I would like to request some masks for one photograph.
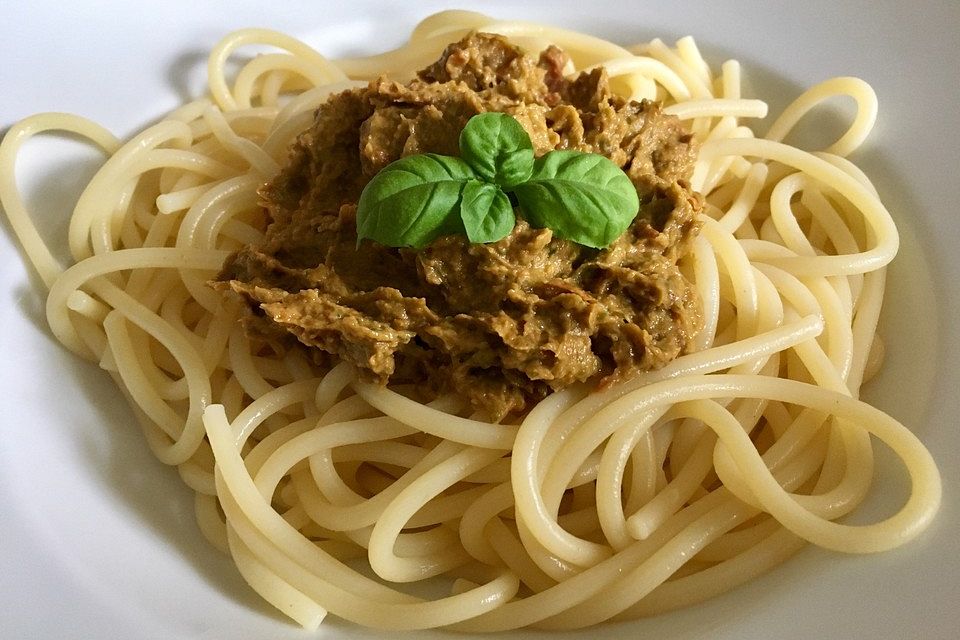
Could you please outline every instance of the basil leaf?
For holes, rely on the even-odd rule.
[[[479,177],[488,182],[493,182],[506,189],[525,181],[530,177],[534,162],[534,152],[530,138],[519,122],[509,115],[503,113],[489,112],[474,116],[468,121],[459,138],[459,145],[462,157],[476,172]]]
[[[533,226],[551,228],[557,236],[594,248],[606,247],[624,232],[638,213],[639,200],[632,182],[618,166],[604,156],[573,151],[552,151],[535,161],[531,140],[516,119],[504,113],[484,113],[470,118],[458,141],[463,159],[433,154],[413,155],[392,163],[375,175],[362,192],[357,209],[357,241],[367,237],[387,246],[421,248],[444,234],[464,234],[474,243],[494,242],[510,234],[516,221],[511,200],[514,196]]]
[[[537,159],[529,181],[515,186],[513,190],[526,218],[533,226],[551,228],[557,236],[589,247],[604,248],[625,231],[639,211],[639,199],[634,186],[627,175],[612,161],[601,155],[572,151],[552,151]]]
[[[467,183],[476,180],[476,175],[467,163],[458,158],[432,154],[423,154],[404,157],[388,165],[375,175],[362,191],[357,210],[357,242],[366,237],[388,246],[398,247],[407,246],[421,248],[440,236],[464,232],[460,216],[461,193]]]
[[[496,185],[485,182],[473,181],[466,184],[463,190],[460,212],[468,239],[473,243],[488,243],[497,241],[505,237],[513,230],[515,223],[514,211],[506,194]]]

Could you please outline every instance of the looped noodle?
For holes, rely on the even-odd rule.
[[[807,90],[783,111],[767,132],[766,139],[779,142],[787,137],[795,125],[806,115],[821,103],[832,97],[842,95],[850,96],[856,101],[857,113],[848,130],[822,152],[845,157],[858,148],[868,136],[875,123],[878,111],[878,100],[875,92],[869,84],[858,78],[848,77],[840,77],[825,81]]]

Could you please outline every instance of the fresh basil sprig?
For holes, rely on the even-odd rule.
[[[526,220],[533,226],[550,228],[558,236],[589,247],[604,248],[625,231],[639,211],[639,199],[631,180],[617,165],[602,155],[573,151],[552,151],[535,160],[532,143],[521,125],[508,114],[489,112],[470,118],[458,142],[462,158],[431,154],[410,155],[393,162],[377,173],[364,189],[359,200],[357,214],[358,243],[365,237],[389,246],[422,248],[440,236],[462,233],[473,243],[496,242],[509,234],[516,223],[508,192],[514,195]]]

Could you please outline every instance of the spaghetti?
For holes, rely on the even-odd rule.
[[[847,553],[877,552],[904,544],[923,530],[938,510],[941,492],[938,470],[921,442],[893,418],[857,399],[862,382],[876,370],[883,349],[876,332],[887,265],[898,251],[897,229],[869,181],[846,157],[864,141],[876,117],[876,98],[868,84],[853,78],[832,79],[802,94],[760,139],[740,120],[766,116],[766,104],[740,96],[740,65],[729,60],[716,75],[688,37],[670,47],[658,40],[628,49],[574,32],[453,11],[430,16],[417,26],[405,47],[379,56],[330,61],[294,38],[257,28],[232,33],[213,50],[209,62],[210,98],[189,103],[125,143],[84,118],[59,114],[34,115],[13,126],[0,147],[0,201],[28,257],[49,289],[47,315],[52,332],[68,349],[108,370],[129,400],[153,451],[196,492],[196,515],[205,537],[233,557],[241,574],[267,601],[307,628],[315,628],[328,612],[359,624],[386,629],[448,628],[492,632],[519,627],[572,628],[647,615],[690,605],[726,591],[782,562],[808,542]],[[255,191],[278,171],[289,145],[327,96],[385,73],[403,80],[471,29],[502,34],[531,52],[555,43],[572,57],[573,72],[603,64],[624,96],[659,100],[703,143],[691,185],[705,197],[702,233],[682,266],[703,301],[705,324],[692,351],[662,368],[597,392],[578,385],[550,395],[516,424],[492,424],[470,414],[464,400],[448,395],[423,405],[405,389],[365,384],[345,362],[323,372],[296,350],[278,356],[254,349],[238,324],[239,307],[206,286],[230,252],[263,237],[265,223]],[[33,226],[14,182],[16,155],[27,139],[48,131],[72,131],[110,156],[80,198],[70,222],[69,244],[75,264],[63,272]],[[875,524],[857,527],[836,522],[858,506],[870,488],[873,436],[900,456],[912,481],[912,494],[896,515]],[[782,143],[799,119],[836,94],[854,97],[858,112],[845,134],[823,151],[809,152]],[[252,58],[229,83],[224,68],[238,47],[263,44],[283,51]],[[446,592],[431,600],[409,594],[399,585],[429,580]]]

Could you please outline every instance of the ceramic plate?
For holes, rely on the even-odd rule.
[[[590,2],[484,2],[479,9],[497,17],[533,19],[594,33],[627,44],[658,36],[669,41],[691,33],[714,65],[733,57],[743,64],[747,94],[767,100],[774,114],[804,88],[835,75],[857,75],[871,82],[879,95],[881,110],[875,133],[854,158],[873,179],[902,232],[902,253],[891,267],[888,299],[880,330],[888,345],[886,369],[865,390],[867,398],[914,429],[936,457],[945,483],[943,508],[935,524],[915,542],[889,553],[862,558],[809,549],[766,576],[699,607],[625,625],[609,626],[569,637],[738,638],[956,638],[960,624],[960,516],[956,499],[960,466],[960,330],[957,280],[960,276],[960,194],[957,107],[960,102],[960,5],[951,0],[906,3],[810,0],[803,2]],[[104,372],[67,354],[47,333],[40,280],[24,266],[6,222],[0,234],[0,387],[6,391],[0,407],[0,636],[7,638],[160,638],[303,639],[305,634],[250,592],[230,562],[202,540],[193,518],[191,496],[174,471],[154,460],[122,399]],[[238,27],[266,26],[297,35],[327,55],[373,53],[400,44],[419,19],[446,6],[437,2],[240,2],[167,0],[155,3],[57,2],[46,0],[6,5],[0,27],[1,90],[0,128],[37,111],[68,111],[87,116],[125,137],[203,90],[205,56],[220,37]],[[96,153],[72,142],[35,140],[24,155],[17,174],[43,232],[64,255],[66,221],[77,193],[100,161]],[[886,471],[860,520],[884,516],[902,501],[908,488],[902,470],[879,452],[880,468]],[[380,638],[386,636],[329,619],[316,637]],[[516,632],[515,638],[548,637],[540,633]]]

